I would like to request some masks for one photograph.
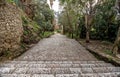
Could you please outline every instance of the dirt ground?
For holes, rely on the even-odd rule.
[[[112,54],[112,50],[111,52],[113,45],[114,44],[106,41],[92,40],[91,39],[90,43],[86,43],[84,39],[80,39],[80,41],[83,45],[88,47],[96,51],[105,53],[106,54],[110,54],[108,55],[115,56]]]

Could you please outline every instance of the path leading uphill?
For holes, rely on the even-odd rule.
[[[40,61],[42,60],[47,61],[45,60],[50,61],[75,61],[79,60],[77,61],[82,60],[84,61],[89,60],[89,61],[98,60],[91,54],[82,46],[76,41],[72,39],[70,39],[63,35],[57,34],[54,35],[49,38],[44,39],[40,41],[37,45],[28,51],[23,55],[16,60],[28,60],[26,61],[40,60]]]
[[[98,60],[82,46],[76,41],[74,39],[70,39],[63,35],[59,34],[56,34],[48,38],[42,40],[35,46],[29,50],[21,56],[13,61],[8,61],[1,64],[0,65],[0,77],[119,77],[120,75],[120,67],[116,67],[108,63],[103,62],[105,61],[100,61]]]

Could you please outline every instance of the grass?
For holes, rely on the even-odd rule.
[[[115,56],[112,52],[112,45],[114,45],[110,42],[106,41],[95,40],[91,40],[90,44],[86,44],[88,45],[89,45],[90,49],[94,49],[94,51],[102,52],[103,53],[107,55],[114,56]],[[86,45],[85,41],[86,40],[82,39],[80,40],[83,45]]]
[[[54,32],[47,31],[43,33],[45,34],[42,35],[42,38],[46,38],[52,35]]]
[[[104,50],[103,52],[106,54],[113,56],[113,54],[111,50]]]

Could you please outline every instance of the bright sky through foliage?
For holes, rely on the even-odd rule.
[[[52,9],[56,12],[60,11],[59,10],[59,0],[55,0],[53,3]],[[50,6],[50,1],[48,0],[47,1],[47,2]]]

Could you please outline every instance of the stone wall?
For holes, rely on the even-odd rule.
[[[20,16],[19,11],[17,7],[9,4],[4,5],[0,6],[0,54],[1,52],[10,51],[17,51],[15,50],[19,49],[20,45],[21,37],[23,33],[23,29],[22,25],[21,14]]]
[[[6,2],[6,0],[0,0],[0,5],[4,5]]]

